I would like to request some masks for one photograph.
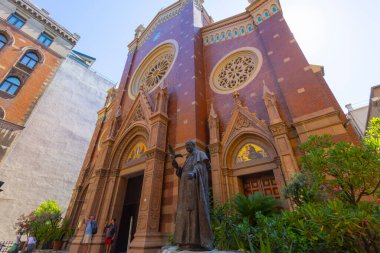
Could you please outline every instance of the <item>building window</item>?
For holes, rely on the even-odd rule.
[[[4,119],[5,117],[5,113],[4,109],[0,107],[0,119]]]
[[[44,32],[43,32],[38,39],[41,43],[48,47],[49,46],[50,46],[53,40],[53,38],[49,35]]]
[[[16,77],[8,77],[1,83],[0,87],[0,91],[1,91],[5,92],[11,95],[15,95],[19,89],[21,85],[21,80]]]
[[[0,34],[0,49],[4,47],[7,43],[8,41],[6,37],[2,34]]]
[[[25,54],[21,60],[20,63],[25,66],[30,70],[32,70],[34,69],[36,65],[39,60],[39,58],[36,54],[32,52],[29,52]]]
[[[18,28],[20,28],[25,24],[26,20],[16,13],[14,13],[8,18],[7,22],[17,27]]]

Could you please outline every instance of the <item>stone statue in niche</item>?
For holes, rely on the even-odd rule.
[[[178,200],[175,223],[174,242],[179,246],[179,250],[211,250],[213,247],[213,236],[210,221],[209,190],[208,179],[208,171],[210,168],[210,163],[206,154],[196,148],[196,143],[189,140],[186,144],[186,149],[188,153],[184,164],[181,168],[175,159],[177,156],[170,146],[173,167],[176,169],[176,174],[179,178],[179,189]]]

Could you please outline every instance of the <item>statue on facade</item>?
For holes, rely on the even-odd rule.
[[[208,158],[204,152],[197,149],[195,142],[189,140],[186,144],[186,149],[188,153],[183,167],[180,167],[177,162],[175,154],[172,163],[173,166],[176,170],[176,174],[179,178],[179,188],[178,201],[175,224],[174,242],[178,245],[180,250],[209,250],[213,248],[213,236],[211,228],[210,219],[209,193],[208,178],[208,171],[210,167],[210,163]]]

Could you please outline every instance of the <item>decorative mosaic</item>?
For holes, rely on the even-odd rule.
[[[261,65],[259,61],[259,58],[255,51],[241,50],[243,51],[238,51],[228,56],[220,63],[215,68],[212,73],[211,84],[214,91],[221,93],[230,93],[239,89],[243,87],[254,78],[255,75],[258,71]]]
[[[250,143],[243,146],[238,153],[236,160],[236,163],[244,163],[250,161],[258,160],[263,159],[268,157],[268,155],[263,148],[255,144],[251,143]]]
[[[147,150],[146,145],[142,143],[141,142],[137,144],[136,144],[129,154],[127,160],[127,161],[131,161],[136,160],[140,158],[144,155]]]

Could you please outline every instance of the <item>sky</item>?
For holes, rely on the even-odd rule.
[[[323,65],[325,69],[325,77],[329,85],[343,109],[346,104],[352,103],[355,109],[368,103],[371,86],[380,84],[380,34],[379,30],[380,18],[378,11],[380,7],[380,0],[357,1],[353,0],[280,0],[285,18],[310,64]],[[137,1],[127,0],[31,0],[36,5],[49,11],[51,16],[62,25],[72,32],[78,33],[81,37],[75,49],[98,59],[93,66],[95,71],[118,83],[121,77],[128,51],[127,45],[133,40],[135,28],[140,24],[147,26],[161,8],[165,8],[177,0],[141,0]],[[217,21],[245,11],[245,8],[249,5],[247,0],[205,0],[204,6],[209,14]]]

